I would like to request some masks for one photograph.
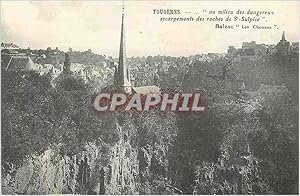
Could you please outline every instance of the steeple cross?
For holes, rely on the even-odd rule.
[[[122,15],[124,15],[125,11],[125,0],[122,0]]]

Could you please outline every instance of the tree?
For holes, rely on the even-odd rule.
[[[70,57],[68,53],[65,53],[65,59],[64,63],[63,72],[66,74],[70,72],[70,65],[71,67]]]

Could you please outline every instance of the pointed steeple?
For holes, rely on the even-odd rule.
[[[124,92],[131,93],[131,89],[132,85],[130,83],[130,75],[127,64],[126,57],[126,53],[125,36],[124,17],[124,3],[123,1],[122,13],[121,32],[120,44],[119,57],[119,62],[115,76],[115,83],[119,89],[120,88],[121,88],[126,91]]]
[[[285,31],[283,31],[282,35],[282,39],[280,40],[285,41]]]

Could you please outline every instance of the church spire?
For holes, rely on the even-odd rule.
[[[125,35],[124,18],[125,13],[124,12],[124,3],[123,1],[122,13],[121,32],[120,44],[119,57],[119,62],[116,74],[115,75],[115,84],[116,84],[118,88],[122,88],[126,93],[131,93],[130,75],[127,64],[126,57]]]
[[[283,31],[282,35],[282,39],[280,40],[285,41],[285,31]]]

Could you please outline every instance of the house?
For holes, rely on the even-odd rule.
[[[145,86],[137,87],[133,87],[133,91],[134,93],[146,95],[147,94],[161,94],[160,89],[160,88],[154,85],[150,85],[152,86]]]
[[[15,45],[17,44],[11,43],[6,43],[2,42],[1,45],[1,50],[7,49],[16,50],[20,49],[19,46]]]
[[[34,71],[38,72],[39,70],[38,66],[32,61],[30,57],[26,56],[11,56],[7,63],[8,64],[5,64],[3,68],[4,68],[5,71]]]

